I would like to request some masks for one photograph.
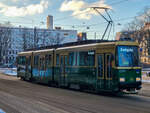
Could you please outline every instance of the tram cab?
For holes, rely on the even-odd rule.
[[[122,90],[127,89],[127,91],[132,91],[137,90],[141,88],[141,70],[139,56],[139,52],[138,48],[139,49],[135,42],[128,42],[128,45],[118,45],[116,48],[116,74],[119,75],[119,89]]]

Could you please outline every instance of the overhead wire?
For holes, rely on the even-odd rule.
[[[54,21],[64,20],[65,19],[69,19],[69,17],[77,16],[83,14],[87,13],[91,10],[90,9],[85,12],[79,13],[77,14],[64,17],[55,19]],[[121,0],[119,1],[110,3],[109,5],[114,5],[122,3],[126,1],[130,1],[128,0]],[[28,22],[30,23],[26,22],[25,23],[19,22],[15,21],[17,22],[13,22],[9,21],[10,23],[14,23],[25,24],[31,25],[34,23],[32,22],[33,23]],[[104,24],[107,22],[102,22],[104,23],[97,23],[89,25],[86,26],[97,26],[99,24]],[[76,27],[75,26],[79,27],[83,27],[86,25],[82,26],[84,25],[61,25],[64,26],[72,26]],[[123,20],[124,19],[125,21],[126,18],[121,19]],[[2,21],[5,22],[9,22],[7,21]],[[35,23],[33,24],[37,24],[39,23]],[[20,17],[23,18],[25,17]],[[118,21],[120,21],[119,19]],[[44,24],[46,24],[45,22]],[[59,25],[58,23],[57,25]],[[130,18],[130,17],[129,16],[129,18]],[[132,17],[131,16],[131,18],[132,18]]]
[[[77,16],[82,14],[87,13],[90,11],[90,7],[89,10],[85,12],[80,13],[73,15],[67,16],[60,18],[55,19],[54,21],[60,21],[58,20],[69,19],[67,18],[72,17]],[[120,4],[124,2],[128,1],[130,0],[119,0],[121,1],[113,2],[107,5],[115,5]]]
[[[119,1],[110,3],[109,5],[114,5],[119,4],[130,0],[121,0]],[[88,13],[90,10],[89,11],[81,13],[79,13],[75,15],[70,15],[69,17],[77,16],[81,14]],[[57,19],[55,20],[58,21],[64,19],[70,19],[67,17],[69,16]],[[96,26],[100,23],[94,23],[96,24],[86,25],[89,26]],[[80,25],[69,25],[72,26],[84,27],[86,26]],[[104,22],[100,24],[105,24],[107,22]],[[70,26],[68,25],[61,25],[64,26]]]
[[[123,2],[130,1],[128,0],[121,0],[119,1],[110,3],[109,5],[117,5]]]
[[[64,17],[53,20],[55,21],[60,21],[58,20],[69,19],[71,17],[73,17],[83,14],[90,12],[90,9],[86,11],[85,12],[79,13],[72,15],[71,15]]]

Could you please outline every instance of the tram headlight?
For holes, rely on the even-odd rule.
[[[137,82],[142,80],[141,79],[140,77],[136,77],[136,80]]]
[[[125,82],[125,78],[121,77],[123,78],[120,78],[120,82]]]

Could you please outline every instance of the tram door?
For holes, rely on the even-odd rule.
[[[45,56],[40,56],[39,61],[39,77],[40,81],[43,81],[45,76]]]
[[[66,72],[67,60],[67,56],[66,55],[62,55],[61,58],[60,68],[62,69],[60,69],[61,75],[61,80],[60,78],[61,84],[61,85],[66,86],[67,84],[66,78],[67,80],[66,76]]]
[[[97,57],[97,79],[98,77],[97,82],[97,88],[100,89],[107,89],[107,90],[111,89],[112,78],[111,77],[112,66],[111,63],[112,65],[111,54],[98,54]]]
[[[27,56],[26,59],[26,71],[25,69],[26,74],[25,75],[27,80],[29,80],[31,77],[31,56]]]
[[[104,71],[105,70],[104,66],[105,68],[104,64],[105,66],[104,59],[104,54],[98,54],[97,57],[97,88],[100,89],[104,89],[105,87],[105,82]]]
[[[112,54],[105,54],[105,88],[109,90],[113,89],[112,88]]]

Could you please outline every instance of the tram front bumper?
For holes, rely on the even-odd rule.
[[[123,82],[119,83],[119,89],[124,90],[124,89],[131,90],[129,89],[134,89],[138,90],[142,88],[141,85],[141,81],[137,82],[129,83]]]

